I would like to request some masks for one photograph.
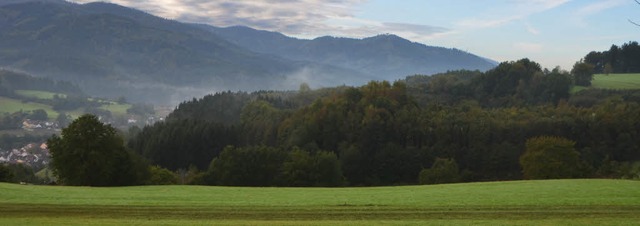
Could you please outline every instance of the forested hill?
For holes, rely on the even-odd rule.
[[[330,85],[357,82],[364,83],[372,78],[359,72],[328,65],[297,61],[256,53],[231,43],[211,33],[191,25],[156,17],[140,11],[108,3],[75,4],[62,1],[25,1],[0,5],[0,66],[16,69],[40,76],[46,76],[59,80],[68,80],[79,85],[91,95],[113,97],[125,96],[133,101],[150,100],[167,102],[172,98],[181,101],[186,97],[197,96],[219,90],[233,90],[288,89],[297,87],[300,83],[307,82],[314,85]]]
[[[342,38],[325,36],[310,40],[292,38],[276,32],[271,32],[253,29],[248,27],[238,26],[222,28],[203,26],[229,41],[257,52],[271,54],[290,59],[299,59],[343,67],[367,73],[372,75],[381,80],[396,80],[408,75],[419,74],[432,74],[461,69],[486,71],[496,66],[496,63],[472,54],[459,50],[425,45],[407,40],[392,34],[379,35],[362,39]]]
[[[79,85],[91,95],[116,98],[122,96],[134,101],[178,102],[190,97],[225,90],[240,90],[295,89],[303,82],[315,87],[327,87],[339,85],[361,85],[374,79],[395,80],[411,74],[440,72],[452,69],[476,69],[485,70],[495,65],[474,55],[457,50],[432,47],[410,42],[393,35],[385,35],[360,40],[323,37],[313,40],[302,41],[286,37],[278,42],[270,36],[257,33],[229,33],[213,32],[208,28],[160,18],[141,11],[108,3],[75,4],[64,1],[49,0],[45,1],[13,1],[0,3],[0,66],[20,70],[39,76],[46,76],[59,80],[67,80]],[[251,43],[259,43],[281,49],[264,50]]]
[[[525,59],[513,62],[505,62],[485,73],[477,71],[454,71],[433,76],[412,76],[397,82],[372,82],[360,87],[342,87],[314,90],[303,87],[297,92],[218,93],[183,103],[164,122],[144,128],[128,145],[155,164],[174,170],[194,167],[205,172],[197,183],[224,185],[287,186],[389,185],[465,181],[510,180],[523,178],[521,162],[528,141],[545,143],[563,139],[574,146],[567,150],[566,166],[549,171],[558,173],[546,178],[597,177],[633,177],[635,163],[640,157],[640,90],[617,91],[592,89],[571,95],[569,91],[574,74],[559,70],[542,70],[538,63]],[[536,163],[542,165],[551,164],[555,157]]]

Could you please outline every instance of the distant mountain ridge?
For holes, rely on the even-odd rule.
[[[79,4],[58,0],[8,0],[0,3],[0,67],[9,68],[59,80],[67,80],[78,84],[90,95],[113,97],[124,96],[133,101],[180,102],[187,98],[225,90],[295,89],[303,82],[312,86],[359,85],[373,79],[396,80],[412,74],[427,74],[456,69],[474,69],[485,70],[493,66],[475,63],[482,58],[460,51],[422,45],[391,35],[385,35],[362,39],[323,37],[312,40],[295,39],[276,32],[261,31],[245,27],[218,28],[209,26],[187,24],[158,17],[139,10],[102,2]],[[437,66],[437,62],[468,62],[459,66]]]
[[[496,62],[456,49],[450,49],[441,47],[429,46],[419,43],[410,41],[392,34],[379,35],[362,39],[344,38],[325,36],[310,40],[291,38],[280,33],[258,30],[242,26],[237,26],[222,28],[200,25],[231,42],[257,52],[275,55],[290,59],[297,59],[339,66],[364,72],[380,79],[394,80],[408,75],[419,74],[432,74],[461,69],[486,71],[496,66]]]

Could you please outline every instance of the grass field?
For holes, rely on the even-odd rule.
[[[48,100],[54,99],[54,97],[56,94],[63,98],[67,96],[63,94],[59,94],[51,92],[34,90],[16,90],[16,93],[21,96],[26,97],[41,99]]]
[[[45,104],[30,102],[24,102],[20,100],[4,97],[0,97],[0,114],[7,113],[13,113],[22,109],[24,111],[29,111],[38,109],[42,109],[46,111],[50,119],[55,119],[59,113],[53,110],[51,106]],[[133,105],[129,104],[119,104],[115,102],[107,101],[101,101],[102,106],[100,106],[101,109],[109,111],[115,115],[127,115],[127,110]],[[34,98],[46,100],[53,99],[56,94],[51,92],[32,90],[17,90],[16,93],[24,97]],[[74,119],[85,113],[81,108],[74,111],[66,112],[66,114],[71,115]],[[64,98],[64,94],[57,94]]]
[[[252,188],[185,186],[161,186],[105,188],[33,186],[0,184],[0,208],[3,213],[0,217],[0,225],[209,225],[213,224],[238,225],[368,225],[376,224],[393,225],[626,225],[638,224],[640,217],[640,181],[610,180],[550,180],[546,181],[524,181],[418,186],[355,188]]]
[[[605,89],[640,89],[640,74],[608,74],[610,75],[602,74],[595,74],[592,83],[592,87],[596,88]]]
[[[21,110],[24,111],[30,111],[40,109],[42,109],[46,111],[49,118],[54,120],[58,115],[59,113],[53,110],[51,106],[39,103],[27,102],[23,102],[19,100],[4,97],[0,96],[0,114],[17,112]]]
[[[115,102],[104,102],[106,103],[99,108],[112,112],[112,114],[121,115],[126,115],[127,113],[127,109],[131,108],[132,105],[130,104],[119,104]]]

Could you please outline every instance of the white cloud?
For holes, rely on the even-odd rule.
[[[540,33],[540,31],[532,26],[532,25],[527,23],[526,26],[527,31],[531,34],[535,35],[539,35]]]
[[[521,51],[527,53],[539,53],[543,51],[543,45],[538,43],[521,42],[517,42],[512,45],[515,50]]]
[[[599,13],[606,10],[624,5],[631,2],[627,0],[601,0],[594,3],[589,4],[582,7],[575,11],[573,15],[574,15],[573,20],[581,26],[587,26],[586,18]]]
[[[558,7],[572,0],[507,0],[490,9],[493,11],[486,12],[479,17],[467,18],[461,20],[456,23],[456,25],[464,29],[478,29],[498,27],[514,21],[524,19],[532,15],[544,12]]]
[[[216,26],[229,26],[242,25],[254,28],[281,32],[293,36],[311,38],[323,35],[354,37],[365,37],[385,33],[394,33],[400,35],[404,34],[409,36],[427,38],[446,33],[448,29],[441,27],[416,24],[400,23],[389,23],[360,19],[354,16],[357,8],[369,0],[217,0],[213,1],[209,0],[106,0],[112,3],[135,8],[166,18],[187,22],[204,23]],[[91,2],[95,0],[70,0],[81,3]]]

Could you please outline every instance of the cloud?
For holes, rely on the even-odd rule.
[[[531,34],[535,35],[539,35],[540,33],[540,31],[532,26],[532,25],[527,23],[526,26],[527,31]]]
[[[310,38],[325,35],[353,37],[366,37],[383,33],[394,33],[423,38],[445,33],[448,29],[441,27],[416,24],[398,23],[387,23],[356,18],[354,14],[362,4],[369,0],[214,0],[105,0],[113,3],[142,10],[161,17],[187,22],[210,24],[223,27],[241,25],[248,26],[253,28],[280,32],[297,37]],[[95,0],[70,0],[75,2],[87,3]]]
[[[584,6],[575,11],[573,15],[573,20],[581,26],[588,26],[586,19],[591,16],[599,13],[603,11],[630,3],[630,1],[624,0],[604,0],[598,1]]]
[[[515,43],[512,45],[514,49],[527,53],[539,53],[543,51],[543,45],[538,43],[520,42],[516,43]]]
[[[558,7],[572,0],[507,0],[495,7],[491,7],[491,10],[478,17],[468,18],[463,19],[457,22],[456,25],[465,29],[478,29],[499,27],[517,20],[524,19],[532,15],[544,12]]]

